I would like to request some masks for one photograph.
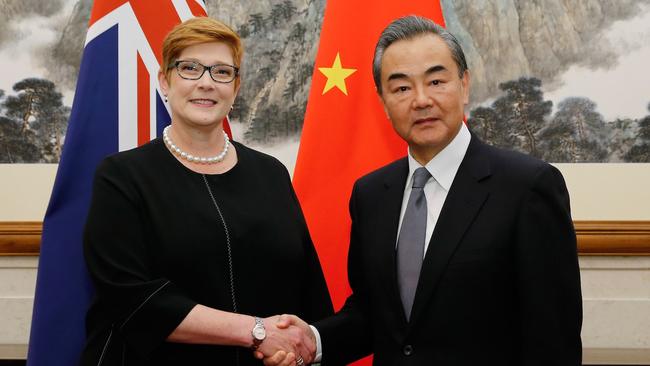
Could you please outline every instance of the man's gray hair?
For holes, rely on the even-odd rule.
[[[373,77],[378,93],[381,94],[381,63],[385,50],[393,43],[400,40],[408,40],[420,35],[429,34],[433,34],[440,37],[447,45],[457,66],[459,77],[462,78],[466,70],[468,69],[464,53],[456,37],[441,26],[426,18],[414,15],[410,15],[395,20],[385,28],[381,34],[376,46],[373,59]]]

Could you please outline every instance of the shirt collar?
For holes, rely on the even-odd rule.
[[[425,167],[436,181],[448,192],[454,179],[456,173],[464,157],[469,145],[471,139],[471,135],[464,123],[461,123],[460,130],[450,143],[427,163]],[[411,155],[409,150],[408,156],[409,174],[408,187],[410,184],[414,171],[422,165],[415,160]]]

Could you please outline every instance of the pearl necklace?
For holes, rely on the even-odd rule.
[[[227,134],[224,131],[224,145],[223,149],[220,154],[213,157],[202,157],[194,156],[190,154],[185,152],[175,145],[169,136],[168,133],[170,126],[166,126],[163,131],[163,138],[164,142],[169,149],[174,153],[182,158],[190,162],[204,164],[215,164],[221,162],[226,157],[230,144],[230,142]]]

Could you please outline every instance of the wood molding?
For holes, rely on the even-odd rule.
[[[580,255],[601,255],[650,256],[650,221],[574,221],[578,240],[578,247]],[[42,222],[0,222],[0,256],[34,256],[39,254],[42,228]]]
[[[627,255],[631,256],[636,255],[650,255],[650,221],[574,221],[575,228],[577,232],[579,253],[582,255]]]
[[[39,255],[42,229],[42,222],[0,222],[0,256],[32,256]]]

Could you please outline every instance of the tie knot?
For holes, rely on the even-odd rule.
[[[426,183],[431,176],[427,169],[423,167],[419,167],[421,168],[416,169],[413,176],[413,183],[412,188],[423,188]]]

